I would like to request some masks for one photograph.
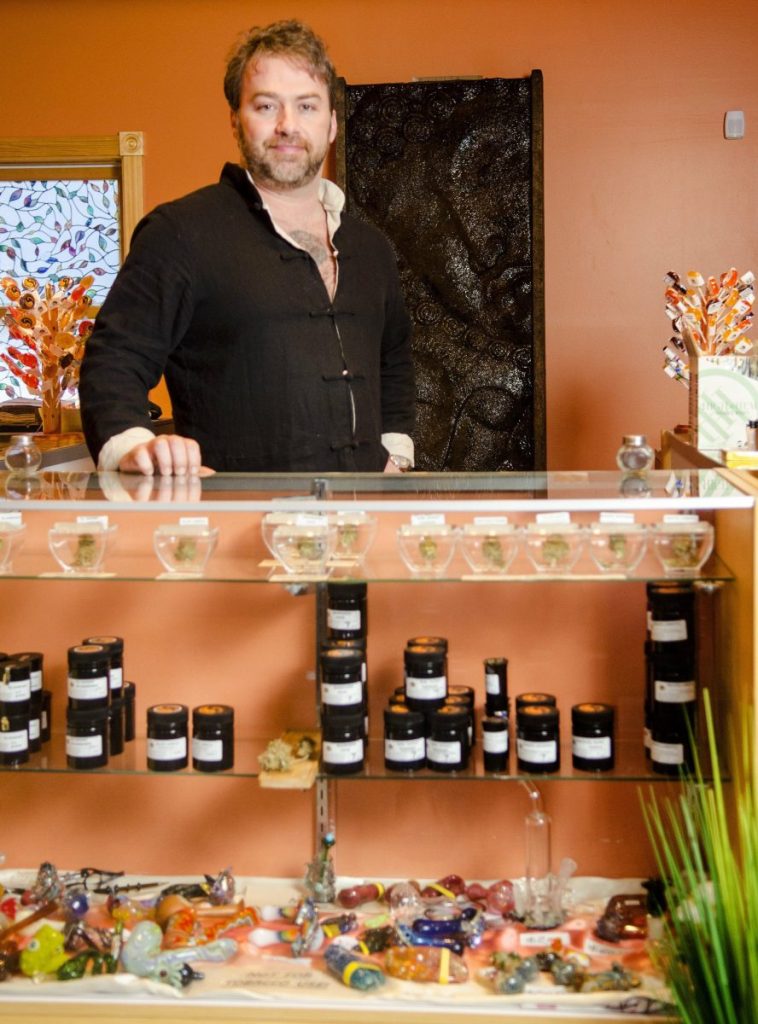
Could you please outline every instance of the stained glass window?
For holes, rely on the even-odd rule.
[[[56,178],[46,180],[0,181],[0,277],[8,275],[19,281],[32,276],[42,285],[49,280],[54,283],[63,275],[77,280],[86,274],[94,275],[95,281],[90,290],[93,305],[99,308],[113,281],[121,262],[121,251],[118,180],[114,179],[83,180]],[[29,390],[4,362],[0,361],[0,401],[29,397]],[[11,342],[6,328],[0,325],[0,351]]]

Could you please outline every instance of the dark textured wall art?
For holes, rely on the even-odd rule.
[[[539,71],[524,79],[469,79],[372,85],[345,85],[339,110],[342,129],[337,148],[337,178],[346,190],[350,212],[377,225],[389,237],[397,254],[404,292],[414,324],[414,353],[417,377],[416,467],[421,470],[493,471],[542,469],[545,464],[542,184],[542,79]]]

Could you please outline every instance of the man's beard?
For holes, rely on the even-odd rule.
[[[297,157],[277,157],[275,149],[260,145],[257,152],[241,134],[238,138],[239,147],[245,165],[254,179],[263,183],[290,189],[295,189],[309,183],[319,174],[327,152],[326,145],[321,153],[303,147]]]

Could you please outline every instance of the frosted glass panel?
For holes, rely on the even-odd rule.
[[[120,226],[118,182],[114,179],[65,179],[0,181],[0,278],[8,275],[20,282],[26,277],[34,277],[40,284],[66,276],[78,279],[87,274],[94,275],[95,281],[90,291],[94,306],[101,306],[120,266]],[[29,397],[30,392],[6,364],[0,361],[0,403],[8,399]],[[6,348],[10,341],[6,328],[0,324],[0,351]],[[0,306],[5,302],[0,292]]]

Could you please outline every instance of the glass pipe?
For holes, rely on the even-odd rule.
[[[380,986],[385,983],[386,977],[379,965],[355,955],[356,954],[337,944],[332,944],[325,950],[324,959],[329,970],[348,986],[362,991],[366,991]]]
[[[382,900],[385,893],[385,888],[380,882],[369,882],[367,883],[355,885],[339,891],[336,898],[339,905],[347,909],[352,909],[364,903]]]
[[[466,982],[468,978],[468,969],[463,958],[445,947],[419,946],[395,946],[386,951],[385,968],[388,974],[401,979],[422,982],[436,982],[442,984]]]

